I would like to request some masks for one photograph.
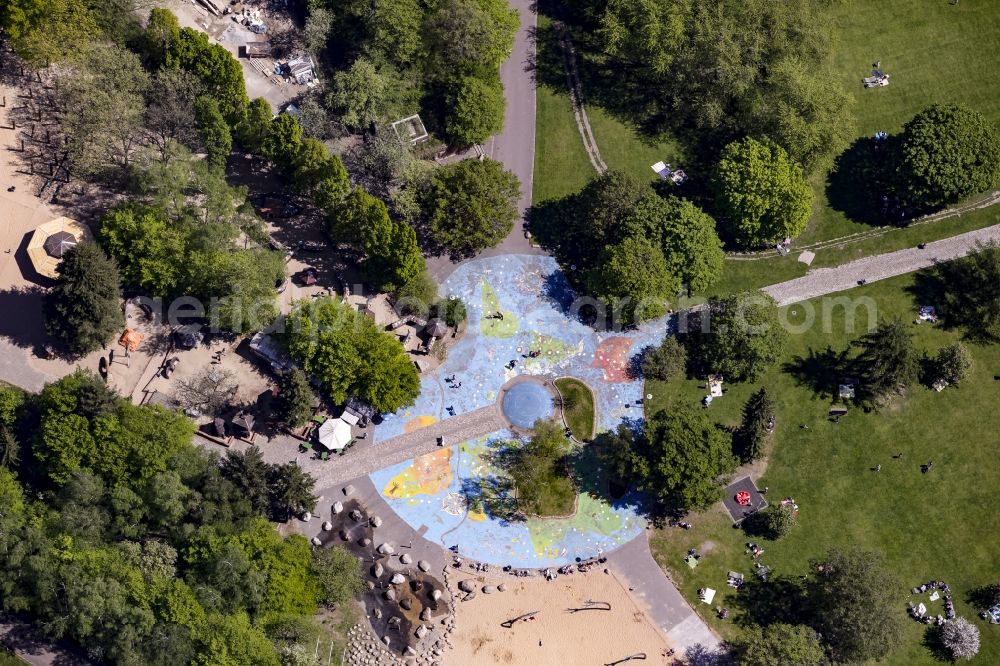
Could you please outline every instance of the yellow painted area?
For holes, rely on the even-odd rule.
[[[484,522],[487,518],[486,513],[480,510],[478,511],[471,511],[471,509],[467,515],[467,519],[477,522]]]
[[[404,432],[409,433],[436,423],[438,420],[436,417],[427,415],[422,415],[408,421],[404,425]]]
[[[421,494],[434,495],[445,490],[451,483],[453,478],[451,464],[452,449],[445,448],[414,459],[412,465],[391,479],[383,490],[383,495],[396,499],[404,499],[413,497]]]
[[[495,291],[490,284],[483,279],[482,286],[482,299],[483,315],[480,321],[480,331],[485,336],[499,338],[510,338],[517,333],[519,326],[518,318],[512,311],[503,309]],[[488,315],[492,315],[500,311],[503,315],[503,320],[487,318]]]

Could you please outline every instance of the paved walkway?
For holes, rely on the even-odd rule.
[[[996,225],[928,243],[925,249],[911,248],[864,258],[839,266],[812,270],[805,276],[761,289],[776,299],[781,306],[857,287],[859,279],[872,282],[897,276],[929,267],[937,261],[945,261],[967,255],[975,246],[978,241],[1000,240],[1000,225]]]
[[[535,144],[535,124],[536,88],[532,71],[535,53],[534,31],[537,21],[534,0],[507,0],[511,7],[519,12],[520,25],[511,54],[499,71],[504,90],[506,105],[504,128],[500,134],[488,140],[484,147],[487,155],[500,162],[518,177],[521,184],[521,197],[517,205],[519,215],[510,234],[497,246],[480,253],[477,257],[511,254],[543,254],[541,249],[531,245],[525,236],[522,224],[525,211],[530,207],[532,199]],[[443,281],[463,262],[453,262],[446,256],[428,258],[429,269],[437,280]]]
[[[299,453],[299,440],[286,436],[276,437],[269,441],[259,440],[258,445],[266,462],[281,465],[291,460],[316,479],[316,488],[332,488],[350,481],[358,485],[356,479],[367,478],[371,473],[438,450],[437,437],[443,437],[446,446],[477,438],[508,427],[499,406],[494,403],[482,408],[442,420],[418,430],[350,450],[343,456],[333,456],[327,461],[318,460],[312,453],[306,454]],[[225,448],[196,436],[194,444],[224,452]],[[251,445],[241,440],[233,440],[230,449],[245,450]]]
[[[449,446],[494,432],[507,426],[498,405],[493,404],[474,411],[447,418],[413,432],[403,434],[378,443],[353,456],[349,455],[331,461],[319,461],[318,470],[310,470],[317,478],[317,486],[323,487],[370,474],[376,471],[434,451],[438,449],[437,438],[443,437],[445,445]]]
[[[0,644],[16,654],[23,661],[34,666],[84,666],[92,663],[83,657],[72,646],[53,642],[41,636],[33,624],[13,617],[0,615]]]
[[[721,640],[708,626],[684,599],[653,558],[649,549],[647,530],[642,535],[608,554],[608,561],[618,575],[628,581],[630,591],[639,605],[644,607],[647,614],[659,627],[679,653],[683,654],[700,646],[702,650],[713,651],[720,649]]]

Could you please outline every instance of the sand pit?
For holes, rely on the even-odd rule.
[[[563,664],[604,664],[641,652],[647,653],[647,663],[661,663],[661,657],[669,645],[629,596],[627,589],[612,575],[597,569],[585,574],[575,573],[548,583],[540,578],[520,579],[510,577],[491,579],[476,578],[478,593],[473,600],[456,603],[456,626],[451,638],[454,648],[445,653],[443,660],[449,666],[500,664],[507,666],[539,666]],[[588,610],[572,613],[568,609],[585,607],[588,600],[610,603],[612,611]],[[532,611],[541,611],[533,620],[517,622],[509,629],[502,628],[501,623]],[[506,591],[486,595],[480,591],[484,584],[496,585],[506,583]],[[472,577],[462,573],[457,576],[458,580]]]

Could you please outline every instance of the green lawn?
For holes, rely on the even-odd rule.
[[[0,648],[0,666],[24,666],[27,662],[24,661],[15,656],[10,652]]]
[[[1000,487],[1000,466],[997,462],[1000,410],[996,410],[1000,383],[993,380],[1000,367],[1000,346],[970,346],[976,363],[965,385],[938,393],[920,386],[881,412],[868,414],[854,408],[838,425],[827,419],[831,394],[817,395],[812,385],[831,386],[838,376],[814,361],[811,372],[798,377],[783,364],[831,348],[837,352],[862,333],[866,318],[859,309],[854,332],[845,331],[844,312],[838,309],[825,328],[820,321],[804,334],[792,335],[786,359],[755,385],[730,385],[724,397],[713,402],[709,414],[720,423],[736,424],[743,401],[763,383],[776,399],[777,425],[767,469],[757,485],[770,487],[769,500],[792,496],[800,506],[797,525],[786,539],[774,543],[757,539],[766,549],[761,561],[773,568],[776,575],[794,578],[806,573],[809,559],[820,557],[831,547],[857,547],[882,552],[900,580],[898,612],[904,616],[910,588],[932,578],[944,580],[952,586],[957,614],[973,620],[982,632],[982,649],[974,663],[1000,663],[1000,628],[981,622],[968,602],[970,591],[997,580],[1000,564],[996,535],[1000,533],[1000,513],[996,509],[996,489]],[[733,634],[743,610],[735,592],[725,584],[727,570],[737,570],[752,578],[753,566],[743,549],[748,536],[732,527],[730,518],[717,507],[687,518],[695,527],[688,531],[667,528],[653,537],[653,553],[691,603],[726,637]],[[879,318],[899,315],[912,322],[917,304],[905,289],[913,282],[909,275],[851,291],[851,298],[873,298]],[[661,409],[671,401],[695,409],[705,392],[694,379],[666,384],[650,382],[647,390],[655,395],[649,409]],[[922,644],[925,626],[906,620],[904,645],[886,661],[892,664],[933,664],[936,658]],[[912,328],[919,346],[932,354],[959,335],[925,323]],[[697,599],[696,590],[706,585],[720,591],[715,603],[731,609],[731,621],[721,622]],[[689,548],[697,548],[705,554],[697,569],[691,570],[682,561]],[[810,305],[788,306],[789,322],[800,322]],[[933,472],[923,475],[918,466],[933,459]],[[869,471],[874,464],[882,464],[880,473]],[[901,461],[892,457],[903,451]]]
[[[554,382],[564,401],[564,417],[575,438],[581,441],[588,441],[594,437],[595,412],[594,397],[589,387],[581,381],[574,378],[565,377],[558,379]]]
[[[588,158],[580,135],[574,120],[571,102],[565,87],[557,88],[540,85],[537,90],[536,107],[535,161],[532,199],[534,203],[565,196],[579,191],[596,173]],[[546,36],[551,35],[550,20],[544,16],[538,16],[539,39],[537,43],[539,60],[562,68],[560,53]]]
[[[616,119],[599,107],[591,105],[586,108],[590,124],[602,157],[609,168],[629,173],[640,181],[655,180],[659,178],[650,167],[657,162],[662,161],[678,166],[684,165],[682,148],[674,140],[663,140],[651,142],[620,121]]]
[[[857,136],[871,136],[876,130],[896,131],[919,110],[935,102],[963,102],[1000,124],[1000,24],[995,3],[968,0],[954,7],[949,1],[895,0],[879,3],[844,0],[830,8],[834,39],[834,63],[842,84],[854,96]],[[583,148],[566,90],[543,86],[538,90],[534,192],[535,203],[577,191],[595,174]],[[659,160],[683,165],[683,152],[672,140],[651,146],[626,125],[593,104],[586,108],[601,153],[608,166],[626,171],[644,180],[654,178],[649,166]],[[919,230],[893,231],[840,248],[819,250],[814,266],[835,265],[851,259],[887,251],[996,223],[997,215],[983,214],[934,223]],[[714,294],[770,284],[804,274],[807,268],[792,258],[762,260],[751,264],[728,260],[723,281],[712,290]],[[812,178],[817,205],[809,226],[796,242],[800,246],[872,230],[871,226],[848,219],[842,212],[831,208],[825,194],[825,173]],[[889,87],[865,90],[860,82],[877,59],[892,78]],[[561,67],[558,51],[542,38],[539,47],[539,62]],[[540,35],[544,33],[549,20],[539,16]]]

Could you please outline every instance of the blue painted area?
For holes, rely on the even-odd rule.
[[[442,286],[441,295],[458,296],[468,305],[468,330],[461,340],[449,349],[447,360],[438,370],[422,379],[421,394],[414,405],[384,417],[376,430],[376,441],[383,441],[416,427],[421,416],[425,420],[449,418],[449,407],[458,415],[495,403],[502,386],[519,374],[552,377],[567,375],[579,378],[593,388],[600,430],[612,429],[624,421],[636,424],[642,422],[642,382],[623,371],[629,360],[648,345],[657,344],[667,332],[667,318],[647,323],[628,333],[596,331],[580,322],[570,306],[575,297],[552,257],[507,255],[476,260],[460,266]],[[371,478],[393,509],[416,529],[427,528],[426,537],[447,547],[456,545],[469,557],[486,562],[523,567],[556,566],[612,549],[636,537],[645,525],[627,503],[610,507],[589,497],[580,502],[586,515],[552,524],[510,523],[490,515],[467,518],[466,492],[493,477],[477,447],[498,445],[511,435],[501,431],[479,442],[469,442],[453,447],[451,482],[445,490],[396,498],[385,495],[390,481],[413,465],[413,460],[371,474]],[[484,282],[496,293],[500,309],[516,317],[517,325],[509,337],[489,337],[480,330],[484,315],[491,315],[497,310],[483,307]],[[546,350],[537,358],[526,357],[532,350]],[[609,351],[617,350],[616,362],[607,362]],[[531,421],[530,409],[518,411]],[[504,323],[514,327],[509,314]]]
[[[450,483],[432,494],[419,493],[404,497],[392,497],[386,492],[414,463],[409,461],[372,473],[370,478],[394,511],[415,529],[427,528],[424,537],[445,547],[457,546],[461,556],[494,564],[536,568],[558,566],[606,553],[636,537],[646,525],[628,503],[612,506],[581,502],[581,509],[576,518],[558,519],[530,519],[524,522],[509,522],[488,513],[470,516],[464,497],[478,492],[484,481],[489,485],[500,479],[488,463],[490,450],[506,445],[515,436],[504,429],[474,441],[464,442],[452,447]]]
[[[461,340],[450,348],[446,362],[437,370],[421,380],[421,394],[414,405],[385,416],[375,433],[376,442],[404,433],[408,423],[421,416],[443,419],[449,416],[448,407],[460,414],[495,403],[503,385],[519,374],[553,376],[570,375],[585,381],[594,390],[600,430],[613,428],[624,419],[642,419],[642,380],[619,381],[594,364],[599,345],[615,338],[632,356],[648,345],[659,343],[667,331],[667,319],[644,323],[638,330],[625,333],[596,331],[580,322],[568,307],[575,297],[553,258],[544,256],[506,255],[475,260],[460,266],[441,287],[441,294],[458,296],[466,303],[469,313],[468,330]],[[519,328],[511,338],[486,337],[479,330],[484,313],[482,298],[484,280],[495,291],[503,309],[516,314]],[[539,358],[524,358],[546,338],[568,350],[564,355],[543,353]],[[518,361],[513,370],[504,367],[512,360]],[[443,380],[453,376],[456,380],[451,384]]]
[[[542,386],[534,382],[524,382],[512,386],[504,395],[502,402],[502,411],[509,421],[518,428],[531,429],[538,420],[544,420],[552,418],[555,412],[551,394]]]

